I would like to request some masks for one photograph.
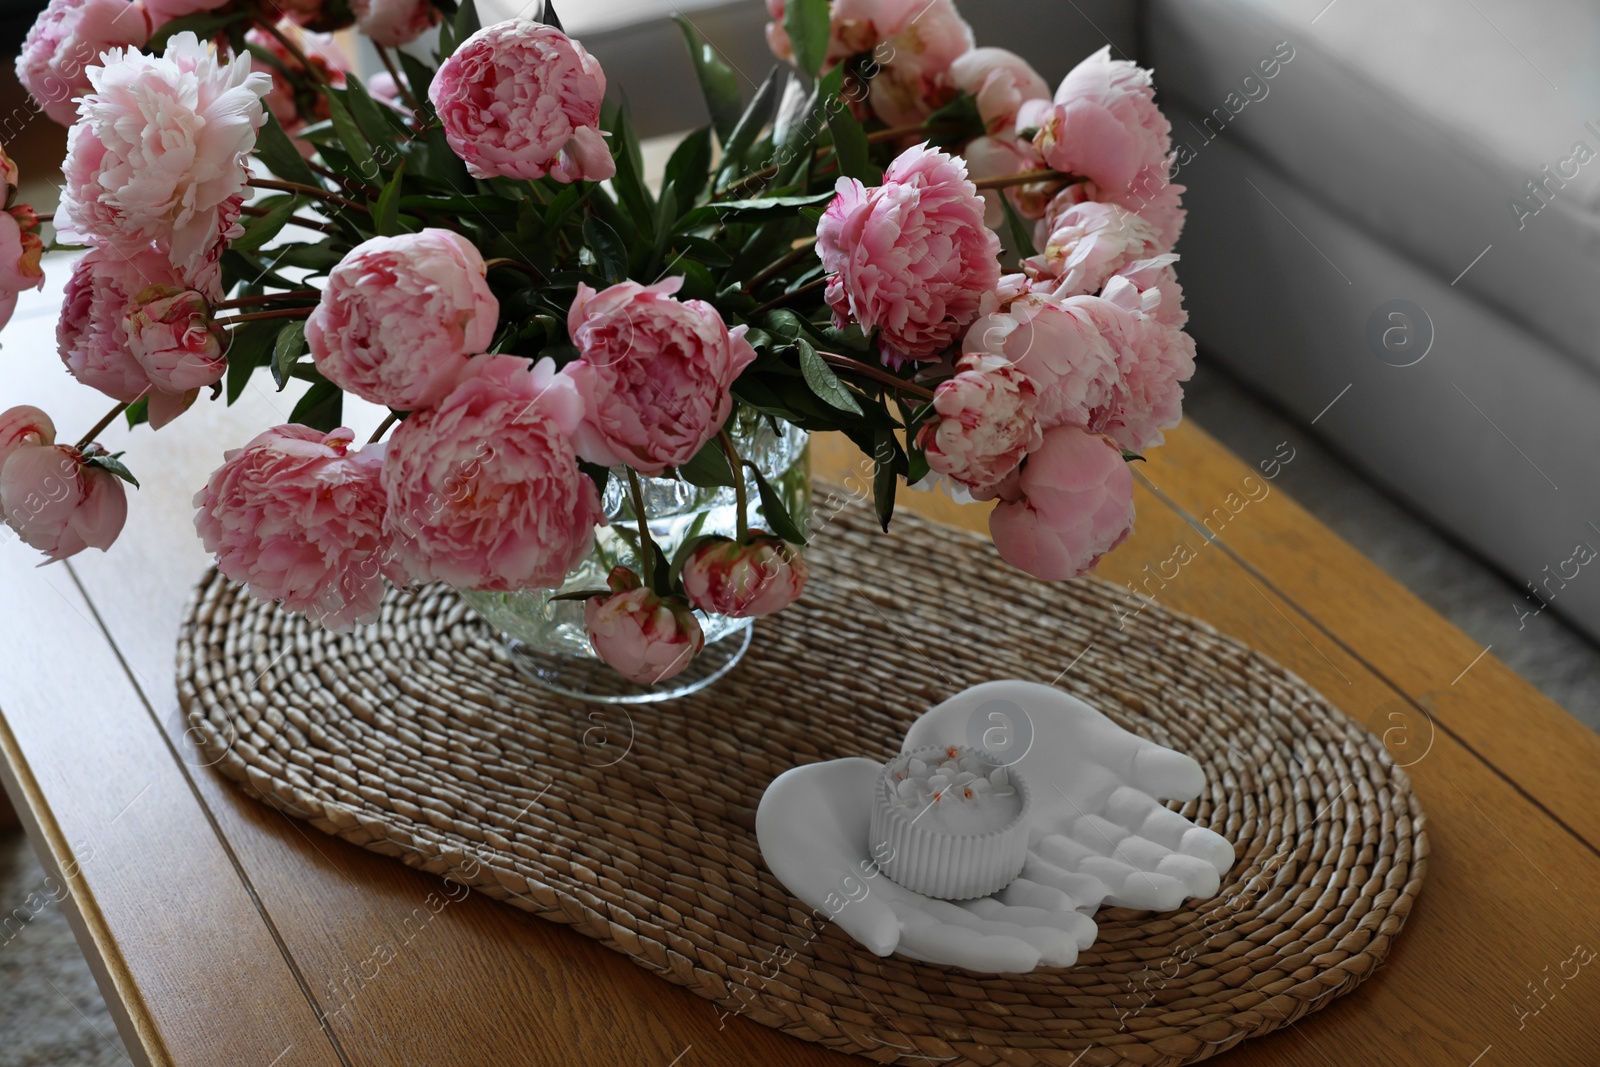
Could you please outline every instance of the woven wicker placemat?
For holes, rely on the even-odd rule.
[[[1427,844],[1418,800],[1377,739],[1281,667],[1198,621],[1152,605],[1119,630],[1126,593],[1098,580],[1044,585],[1005,567],[981,538],[900,516],[892,538],[875,529],[868,505],[846,505],[817,537],[807,596],[783,615],[760,622],[748,658],[729,676],[688,700],[624,710],[566,701],[526,683],[487,626],[445,587],[391,594],[375,627],[334,635],[259,602],[213,572],[199,587],[177,649],[180,698],[211,759],[246,789],[330,833],[564,923],[726,1009],[805,1039],[888,1063],[1173,1065],[1205,1058],[1324,1006],[1374,972],[1406,918],[1424,875]],[[768,781],[794,764],[849,755],[889,756],[916,715],[970,684],[1007,677],[1057,682],[1134,731],[1198,758],[1209,776],[1207,793],[1181,810],[1234,842],[1239,859],[1216,897],[1167,914],[1103,908],[1097,941],[1072,968],[996,977],[872,955],[791,897],[765,868],[753,830],[755,808]]]

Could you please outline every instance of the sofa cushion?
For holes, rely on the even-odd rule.
[[[1300,0],[1153,0],[1143,29],[1145,59],[1155,65],[1160,91],[1197,117],[1175,124],[1181,160],[1191,167],[1219,137],[1243,146],[1339,215],[1424,265],[1437,277],[1481,299],[1594,372],[1600,367],[1600,79],[1600,8],[1584,0]]]

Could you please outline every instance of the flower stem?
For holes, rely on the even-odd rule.
[[[402,77],[389,53],[388,49],[381,45],[375,45],[377,51],[384,66],[394,81],[401,97],[407,106],[414,112],[419,110],[418,103],[411,93],[406,80]]]
[[[817,354],[823,358],[829,365],[889,386],[901,392],[927,400],[933,399],[935,393],[926,387],[897,376],[885,368],[875,366],[840,354],[818,350]]]
[[[298,216],[290,216],[289,223],[310,229],[314,229],[332,235],[339,235],[340,231],[335,227],[325,222],[305,218]],[[268,209],[254,207],[246,205],[240,208],[242,214],[254,217],[262,217],[270,213]]]
[[[308,161],[308,166],[316,173],[335,182],[348,191],[374,200],[381,194],[381,190],[342,175],[313,161]]]
[[[89,445],[98,434],[102,431],[120,414],[130,406],[130,402],[123,402],[116,405],[99,420],[76,444],[75,448],[80,451]]]
[[[274,23],[265,19],[253,19],[254,23],[277,40],[284,48],[302,67],[306,75],[318,84],[320,89],[324,91],[330,90],[331,86],[322,72],[312,65],[311,61],[300,47],[287,36],[280,31]]]
[[[650,535],[645,509],[642,488],[638,475],[631,467],[624,467],[640,536],[640,556],[641,568],[644,584],[654,591],[654,543]]]
[[[762,285],[795,264],[802,262],[813,254],[817,239],[813,235],[779,259],[753,276],[746,285],[746,291],[752,293]]]
[[[322,188],[300,183],[251,177],[246,183],[251,187],[276,191],[297,193],[321,199],[370,216],[370,210],[365,206]]]
[[[1071,181],[1076,176],[1050,169],[1043,169],[1023,172],[1011,175],[991,178],[979,179],[972,183],[980,190],[995,190],[1020,185],[1051,181]]]
[[[519,260],[503,257],[489,259],[485,261],[485,270],[491,270],[497,267],[504,267],[518,270],[542,282],[547,280],[545,275],[535,267]]]
[[[211,305],[213,311],[235,309],[261,305],[279,301],[310,299],[315,300],[320,299],[321,291],[313,287],[295,290],[251,296],[237,297],[221,301]]]
[[[400,418],[400,412],[391,410],[369,438],[367,444],[374,444],[381,440],[384,435]]]
[[[930,133],[942,130],[953,130],[959,128],[952,123],[925,123],[898,127],[871,133],[867,135],[868,144],[875,144],[895,141],[901,138],[919,133]]]
[[[743,543],[748,535],[747,502],[747,488],[741,460],[730,434],[724,429],[718,432],[722,448],[733,472],[736,501],[736,533],[739,541]]]
[[[214,320],[215,325],[226,327],[236,324],[254,321],[274,319],[308,319],[315,309],[311,307],[300,307],[279,309],[241,314],[227,318]]]
[[[759,306],[746,317],[752,318],[774,308],[778,307],[796,298],[824,288],[828,281],[828,276],[822,276],[798,288],[785,293]]]

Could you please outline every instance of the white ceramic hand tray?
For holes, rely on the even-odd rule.
[[[1157,799],[1189,800],[1204,790],[1204,774],[1196,760],[1129,733],[1088,705],[1048,685],[1001,680],[970,688],[920,716],[907,732],[901,751],[930,746],[964,745],[993,753],[1028,781],[1034,800],[1027,861],[1018,880],[991,897],[955,902],[927,898],[895,884],[878,870],[869,843],[872,789],[884,765],[866,758],[850,758],[792,768],[770,783],[759,805],[755,827],[763,856],[775,876],[799,899],[824,914],[871,951],[990,973],[1024,973],[1038,966],[1070,967],[1098,934],[1091,914],[1102,904],[1161,911],[1175,909],[1188,897],[1211,897],[1235,859],[1231,843],[1164,807]]]

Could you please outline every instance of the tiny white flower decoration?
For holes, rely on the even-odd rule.
[[[1022,973],[1041,966],[1070,967],[1097,936],[1092,914],[1103,904],[1160,911],[1176,909],[1186,898],[1214,896],[1236,856],[1228,840],[1166,808],[1160,801],[1193,799],[1205,788],[1204,772],[1194,759],[1127,732],[1094,708],[1052,687],[1023,681],[998,681],[972,687],[920,716],[907,732],[901,752],[952,745],[984,750],[1005,764],[978,789],[1008,789],[1014,776],[1031,791],[1027,854],[1019,876],[993,895],[962,901],[935,899],[902,887],[883,872],[892,858],[871,844],[872,793],[885,765],[858,757],[796,767],[771,782],[758,807],[756,829],[763,856],[776,877],[801,901],[828,914],[844,931],[881,957],[892,954],[989,973]]]

